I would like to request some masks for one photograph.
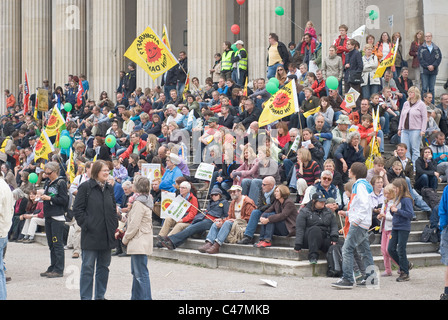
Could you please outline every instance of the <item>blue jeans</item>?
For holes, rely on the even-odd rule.
[[[407,144],[408,148],[406,156],[413,161],[414,168],[416,168],[415,164],[417,159],[420,155],[421,135],[420,136],[421,131],[419,130],[402,130],[401,133],[401,143]]]
[[[426,175],[428,174],[423,174],[416,180],[415,185],[415,189],[417,190],[421,190],[422,188],[427,187],[437,190],[438,186],[438,181],[437,177],[433,175],[432,176]]]
[[[225,221],[221,228],[218,228],[216,224],[213,224],[209,231],[208,235],[206,240],[211,243],[217,242],[220,246],[222,246],[231,230],[233,225],[233,221]]]
[[[381,128],[385,135],[388,135],[390,132],[390,119],[394,117],[386,111],[383,117],[380,117],[380,122]],[[397,117],[399,114],[397,111],[396,113]]]
[[[7,245],[8,240],[6,236],[5,238],[0,238],[0,300],[6,300],[7,298],[7,292],[5,275],[5,271],[3,257],[4,251]]]
[[[131,272],[133,276],[132,291],[131,300],[152,300],[149,274],[147,266],[148,259],[147,255],[136,255],[132,254],[131,257]]]
[[[111,250],[82,250],[82,262],[80,280],[80,292],[81,300],[92,300],[94,278],[95,276],[95,300],[103,300],[106,292],[109,275],[109,268],[111,261]]]
[[[353,270],[354,272],[354,256],[355,251],[356,249],[360,256],[365,269],[368,270],[368,267],[374,265],[372,254],[370,250],[370,246],[368,234],[368,230],[362,228],[358,226],[351,225],[342,249],[343,263],[342,267],[343,271],[343,278],[354,284]]]
[[[415,206],[420,209],[427,212],[432,210],[423,199],[421,195],[416,192],[414,188],[412,188],[410,179],[407,176],[405,179],[406,181],[412,197],[414,201]],[[414,213],[414,219],[416,216],[414,211]]]
[[[407,257],[406,248],[410,232],[402,230],[392,230],[391,235],[389,242],[388,248],[388,252],[390,256],[395,262],[399,264],[400,271],[406,273],[404,274],[409,274],[409,263]]]
[[[435,95],[435,86],[437,75],[430,75],[422,73],[421,75],[422,87],[422,96],[424,93],[431,92],[433,96],[433,100],[432,102],[434,105]]]
[[[230,198],[228,191],[232,186],[233,185],[233,181],[227,181],[217,182],[216,180],[219,175],[219,172],[217,171],[216,170],[213,174],[209,190],[210,191],[209,194],[210,196],[210,193],[215,186],[219,188],[223,193],[223,196],[229,200]]]
[[[259,195],[262,185],[262,179],[243,179],[241,187],[242,185],[243,192],[242,190],[243,195],[247,195],[248,196],[252,199],[258,199]]]
[[[244,235],[252,238],[254,235],[259,222],[261,215],[262,217],[263,212],[259,210],[255,210],[251,212],[250,218],[245,230]]]
[[[283,66],[283,64],[279,63],[276,64],[272,66],[268,66],[267,73],[267,78],[268,80],[276,76],[277,68],[280,66],[284,67]]]
[[[273,236],[275,235],[280,236],[288,236],[289,233],[287,229],[285,221],[279,221],[281,222],[273,223],[269,223],[265,225],[262,225],[260,233],[260,240],[264,240],[271,241]],[[267,218],[271,216],[277,214],[274,212],[270,212],[272,213],[266,213],[262,214],[262,217]]]
[[[201,221],[191,225],[182,231],[174,235],[168,237],[171,240],[175,247],[178,247],[190,237],[196,234],[201,233],[205,231],[210,229],[212,227],[213,223],[214,222],[209,219],[205,218]]]

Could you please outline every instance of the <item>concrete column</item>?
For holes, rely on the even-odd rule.
[[[22,71],[28,73],[28,78],[30,85],[30,90],[33,94],[37,87],[42,87],[42,81],[47,78],[52,86],[52,76],[51,23],[52,19],[51,14],[51,0],[22,0],[22,14],[21,18],[22,24]]]
[[[269,0],[260,0],[255,2],[253,1],[248,2],[249,7],[248,12],[248,45],[246,46],[249,56],[249,81],[262,77],[266,78],[267,66],[267,49],[269,46],[268,38],[270,33],[276,33],[279,37],[279,41],[284,43],[287,46],[291,40],[291,21],[287,18],[291,16],[291,1],[287,0],[281,0],[273,2]],[[277,16],[274,9],[278,6],[282,6],[285,10],[285,16]]]
[[[125,0],[88,0],[89,12],[88,16],[91,20],[88,24],[92,41],[89,42],[88,61],[90,91],[89,98],[97,99],[102,91],[106,91],[110,97],[114,97],[114,93],[119,84],[119,75],[120,71],[125,69],[125,61],[124,54],[127,48],[125,48],[125,18]]]
[[[6,102],[3,94],[3,90],[8,89],[17,99],[18,93],[18,87],[24,78],[21,71],[21,4],[19,0],[5,0],[1,2],[0,11],[0,41],[1,45],[0,54],[0,64],[3,70],[0,75],[0,86],[2,97],[0,100],[0,112],[3,114],[5,110]]]
[[[157,34],[162,38],[163,26],[165,24],[168,30],[168,35],[171,41],[171,0],[137,0],[137,32],[136,36],[140,35],[149,25]],[[153,88],[157,85],[160,85],[161,77],[154,82],[148,74],[141,68],[137,65],[137,86],[143,89],[148,88]]]
[[[215,54],[222,51],[222,46],[223,42],[227,41],[226,37],[227,31],[226,20],[226,11],[227,5],[226,0],[188,0],[188,65],[191,76],[197,76],[201,84],[204,83],[205,79],[210,76],[209,70],[213,64]]]
[[[67,82],[67,78],[69,74],[76,75],[86,74],[87,55],[86,44],[86,0],[53,0],[52,5],[52,28],[53,72],[53,80],[57,86],[63,87]]]
[[[439,71],[436,82],[436,98],[438,98],[441,94],[446,92],[443,87],[447,80],[448,76],[447,64],[448,40],[448,36],[445,31],[448,27],[448,22],[447,18],[448,14],[448,8],[445,1],[441,0],[423,0],[424,28],[425,32],[431,32],[433,36],[433,41],[440,49],[442,53],[442,62],[439,67]]]

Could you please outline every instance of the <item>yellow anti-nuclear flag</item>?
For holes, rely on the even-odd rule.
[[[384,74],[387,68],[394,66],[396,61],[397,54],[397,50],[399,43],[399,38],[396,43],[392,48],[389,54],[383,60],[378,67],[375,74],[373,78],[375,79],[383,77]]]
[[[75,164],[74,159],[73,149],[70,149],[70,155],[68,168],[67,173],[69,175],[70,183],[74,183],[73,182],[76,176]]]
[[[144,69],[147,74],[154,80],[155,80],[179,63],[176,58],[160,38],[153,30],[151,27],[147,27],[145,31],[139,36],[135,40],[124,55],[126,57],[134,62]]]
[[[34,151],[34,159],[35,163],[38,159],[43,159],[48,160],[48,156],[50,153],[55,151],[54,147],[49,138],[46,131],[44,130],[43,130],[40,137],[39,141],[36,144]]]
[[[167,48],[171,51],[171,47],[170,43],[167,29],[166,25],[163,26],[162,39],[163,43],[165,44]]]
[[[282,119],[295,113],[295,112],[299,112],[299,107],[298,103],[297,90],[295,80],[292,80],[287,84],[268,100],[264,105],[264,109],[260,117],[259,122],[259,126],[260,128]]]
[[[62,127],[66,124],[65,120],[62,114],[57,106],[55,106],[52,112],[48,121],[45,129],[48,136],[51,137],[57,136],[60,132]]]

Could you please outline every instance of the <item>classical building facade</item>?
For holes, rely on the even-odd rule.
[[[407,60],[411,60],[408,54],[410,45],[417,30],[433,33],[433,41],[448,55],[448,34],[444,31],[448,23],[448,7],[444,0],[328,0],[313,1],[309,0],[247,0],[241,6],[234,0],[1,0],[0,5],[0,65],[2,71],[0,75],[0,89],[9,89],[15,96],[27,72],[32,93],[47,78],[51,84],[63,86],[69,74],[85,74],[90,82],[91,97],[96,98],[103,89],[112,96],[119,83],[119,71],[125,69],[127,62],[123,55],[136,36],[150,24],[161,36],[163,25],[167,26],[173,52],[177,56],[182,49],[188,53],[189,72],[202,82],[209,74],[214,54],[222,51],[222,43],[227,40],[232,41],[243,40],[249,53],[249,76],[251,80],[266,75],[266,58],[269,33],[275,32],[286,45],[291,41],[298,42],[308,19],[314,21],[318,34],[322,34],[324,55],[338,34],[339,24],[346,24],[349,28],[349,34],[362,25],[367,25],[367,33],[372,34],[378,39],[383,31],[391,32],[400,31],[404,37],[403,51]],[[444,57],[437,82],[438,94],[442,91],[448,76],[446,57]],[[145,73],[138,69],[138,86],[143,88],[155,85]],[[240,25],[240,34],[235,35],[230,31],[233,24]],[[274,12],[277,6],[284,7],[285,15],[279,16]],[[373,21],[368,17],[372,9],[378,13],[378,18]],[[1,108],[4,109],[5,101],[1,98]],[[393,26],[388,22],[393,15]]]

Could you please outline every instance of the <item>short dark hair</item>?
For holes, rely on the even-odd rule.
[[[354,162],[350,168],[350,169],[353,175],[355,175],[356,179],[365,179],[367,176],[367,168],[365,164],[360,162],[356,162],[355,164]]]
[[[278,42],[279,40],[279,38],[277,34],[275,33],[270,33],[270,35],[269,36],[273,39]]]

